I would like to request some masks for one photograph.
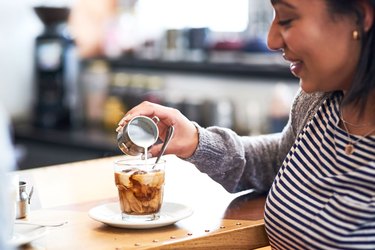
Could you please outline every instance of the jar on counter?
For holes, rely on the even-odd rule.
[[[102,124],[104,113],[104,107],[108,94],[110,79],[110,73],[108,63],[103,60],[95,60],[90,62],[88,66],[83,73],[83,88],[84,110],[84,116],[86,125],[90,127],[100,127]]]

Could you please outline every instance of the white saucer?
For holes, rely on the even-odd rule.
[[[118,202],[97,206],[89,210],[89,216],[95,220],[101,222],[110,226],[122,228],[140,229],[153,228],[160,227],[168,225],[173,224],[178,221],[188,217],[193,213],[192,209],[186,206],[181,204],[165,202],[162,207],[160,211],[160,218],[156,220],[151,221],[137,222],[131,222],[122,220],[120,208]]]
[[[15,224],[14,227],[14,234],[12,238],[8,243],[9,245],[13,247],[17,247],[31,242],[43,236],[47,233],[47,228],[42,226],[29,225],[21,224]]]

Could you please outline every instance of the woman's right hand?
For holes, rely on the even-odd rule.
[[[151,117],[157,116],[160,120],[158,124],[160,140],[164,140],[166,132],[169,126],[175,126],[174,134],[166,150],[165,154],[174,154],[179,157],[184,158],[190,157],[196,150],[198,143],[198,131],[194,124],[183,115],[179,110],[146,101],[145,101],[128,111],[118,124],[117,132],[125,126],[133,117],[141,115]],[[151,147],[149,151],[154,157],[161,151],[162,143]]]

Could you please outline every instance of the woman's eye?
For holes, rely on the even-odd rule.
[[[286,19],[282,20],[279,20],[278,23],[280,26],[285,26],[289,25],[292,21],[292,19]]]

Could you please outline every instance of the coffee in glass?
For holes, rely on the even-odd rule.
[[[165,160],[161,160],[155,164],[155,162],[150,160],[141,160],[128,159],[115,162],[115,183],[118,189],[120,206],[123,220],[132,221],[150,221],[158,219],[163,200],[164,185],[165,179]]]

